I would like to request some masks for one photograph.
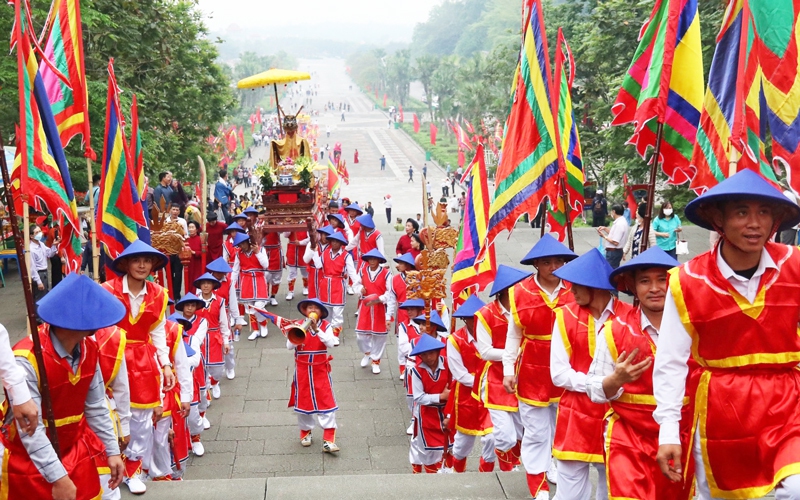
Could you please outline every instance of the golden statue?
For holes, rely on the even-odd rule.
[[[285,134],[285,138],[271,141],[270,154],[271,167],[275,170],[280,163],[288,158],[295,160],[300,157],[311,157],[311,148],[308,141],[297,134],[298,127],[297,116],[302,108],[294,115],[286,115],[280,107],[278,109],[283,115],[283,127]]]

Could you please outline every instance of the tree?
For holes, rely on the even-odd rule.
[[[387,58],[387,62],[386,66],[387,72],[387,86],[392,97],[400,102],[400,105],[405,105],[408,97],[411,78],[411,73],[410,52],[407,48],[396,52]]]
[[[432,77],[432,88],[438,99],[439,113],[439,117],[454,117],[457,112],[457,107],[454,99],[455,95],[456,85],[457,60],[456,56],[446,56],[441,59],[439,64]]]
[[[480,17],[485,8],[487,0],[448,0],[432,8],[427,21],[416,25],[412,36],[411,50],[416,55],[427,54],[442,55],[453,54],[460,39],[467,27]]]
[[[414,74],[423,86],[429,110],[431,120],[434,120],[433,105],[433,99],[432,78],[439,64],[439,57],[427,54],[418,57],[415,62],[414,69]]]

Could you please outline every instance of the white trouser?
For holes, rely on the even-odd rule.
[[[318,421],[320,427],[324,429],[337,428],[335,412],[323,414],[312,414],[296,413],[298,422],[298,426],[300,430],[307,431],[312,430]]]
[[[493,427],[493,431],[496,449],[505,452],[509,451],[516,445],[517,441],[522,439],[523,429],[519,412],[510,412],[494,409],[489,409],[489,411]]]
[[[466,434],[456,430],[452,453],[455,459],[460,460],[470,455],[473,449],[477,436]],[[495,450],[495,442],[493,432],[485,435],[481,436],[481,456],[485,462],[491,463],[495,461],[496,457]]]
[[[332,328],[341,327],[343,324],[343,316],[344,306],[332,306],[326,304],[326,307],[331,311],[330,320],[330,324]]]
[[[308,270],[304,267],[300,268],[294,267],[288,267],[288,281],[290,282],[297,279],[298,269],[302,278],[308,278]]]
[[[268,320],[264,319],[262,315],[255,316],[256,314],[253,308],[266,309],[267,301],[256,301],[254,302],[245,304],[245,313],[253,315],[257,318],[259,329],[259,333],[266,337],[268,326]]]
[[[418,436],[412,438],[409,449],[409,461],[411,464],[432,465],[442,460],[443,452],[442,450],[425,450],[421,434],[416,435]]]
[[[605,478],[605,465],[598,463],[594,463],[575,461],[569,461],[559,460],[557,464],[558,484],[555,500],[590,500],[592,485],[590,479],[590,466],[594,465],[599,476],[595,498],[597,500],[608,500],[607,485]]]
[[[270,285],[280,285],[283,273],[281,269],[280,271],[270,272],[267,273],[267,283]],[[271,289],[270,292],[271,295]]]
[[[172,473],[172,460],[169,442],[169,434],[172,427],[172,416],[167,416],[156,423],[153,434],[153,448],[152,457],[150,463],[149,476],[153,478],[165,476]]]
[[[205,367],[206,369],[207,380],[206,383],[207,387],[210,387],[211,383],[210,379],[215,379],[218,383],[224,375],[225,365],[210,365]]]
[[[387,338],[387,334],[372,334],[356,333],[358,348],[363,353],[369,353],[373,362],[380,362],[380,360],[383,356],[385,349]]]
[[[121,495],[119,487],[109,491],[108,484],[111,478],[111,474],[100,474],[100,483],[103,491],[102,496],[102,500],[121,500]]]
[[[208,389],[200,389],[199,400],[198,404],[192,406],[197,406],[198,412],[201,413],[205,413],[209,405],[208,394]]]
[[[228,353],[224,355],[224,366],[225,370],[230,370],[234,369],[236,365],[234,347],[233,343],[230,344],[230,349]]]
[[[189,414],[187,418],[187,422],[191,436],[199,435],[204,431],[203,420],[200,414],[200,405],[195,405],[191,405]],[[205,391],[201,391],[201,403],[205,397]]]
[[[550,466],[555,424],[555,416],[557,412],[557,405],[552,405],[545,407],[539,407],[520,402],[519,407],[520,416],[524,431],[521,447],[521,460],[527,474],[539,474],[547,471]]]
[[[130,431],[130,441],[124,453],[128,460],[137,461],[141,461],[145,469],[150,460],[152,450],[153,434],[153,408],[147,409],[131,408]]]

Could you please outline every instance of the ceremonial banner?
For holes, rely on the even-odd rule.
[[[340,178],[336,168],[329,157],[328,166],[327,177],[327,185],[329,197],[331,195],[341,187]]]
[[[28,202],[37,212],[49,211],[59,228],[61,240],[58,251],[65,260],[68,274],[79,270],[82,250],[80,239],[81,227],[77,211],[77,206],[67,163],[58,129],[32,46],[32,28],[26,2],[22,0],[14,0],[15,21],[11,39],[12,48],[16,45],[18,70],[19,108],[19,126],[17,130],[17,155],[14,160],[12,186],[18,186],[19,190],[15,197]]]
[[[404,116],[402,104],[399,104],[399,122],[403,123],[404,121]]]
[[[436,139],[438,130],[434,123],[430,123],[430,139],[431,145],[436,145]]]
[[[670,184],[681,184],[694,177],[689,165],[696,138],[703,92],[703,73],[699,17],[697,9],[697,0],[656,0],[650,19],[644,24],[640,36],[640,42],[612,110],[614,117],[611,125],[634,124],[634,132],[629,143],[634,145],[642,158],[646,158],[648,148],[655,148],[658,124],[663,124],[662,141],[660,149],[660,161]]]
[[[241,146],[242,150],[246,149],[245,148],[244,136],[243,131],[243,126],[240,126],[238,130],[238,136]]]
[[[496,259],[493,244],[489,245],[481,262],[477,261],[478,254],[486,237],[489,214],[489,198],[487,169],[485,164],[483,145],[478,145],[474,159],[467,169],[471,174],[468,180],[469,184],[467,190],[465,207],[452,271],[451,290],[453,297],[457,297],[464,289],[477,285],[479,291],[494,280],[496,265]]]
[[[419,133],[420,129],[420,123],[416,113],[414,113],[413,116],[413,127],[414,133]]]
[[[491,205],[487,236],[487,242],[493,242],[499,233],[505,230],[512,231],[517,220],[524,214],[535,216],[542,201],[546,198],[555,199],[556,187],[555,179],[558,173],[558,156],[550,98],[550,66],[540,0],[531,0],[530,9],[518,65],[516,86],[512,106],[507,122],[500,161],[496,173],[494,198]]]
[[[107,258],[114,259],[132,243],[140,238],[149,243],[149,231],[143,208],[130,166],[132,161],[122,128],[123,119],[120,111],[117,86],[113,68],[113,59],[108,66],[109,73],[106,117],[99,197],[99,203],[97,209],[98,231],[98,241],[104,245]]]
[[[235,152],[237,148],[237,134],[236,127],[232,126],[226,135],[226,141],[228,149],[231,153]]]
[[[456,123],[454,130],[456,134],[457,143],[459,147],[466,151],[473,151],[474,149],[471,143],[468,135],[464,131],[459,124]]]

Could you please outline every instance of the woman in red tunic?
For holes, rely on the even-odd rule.
[[[359,162],[359,154],[357,148],[354,152],[354,164],[358,164]]]
[[[408,218],[405,224],[405,234],[400,237],[396,246],[396,255],[399,256],[411,251],[411,235],[416,233],[419,229],[419,225],[414,219]]]
[[[194,221],[189,221],[187,224],[189,235],[187,241],[187,245],[191,251],[191,257],[188,269],[188,279],[187,283],[193,283],[198,277],[204,273],[202,265],[202,244],[200,234],[200,227],[198,223]]]

